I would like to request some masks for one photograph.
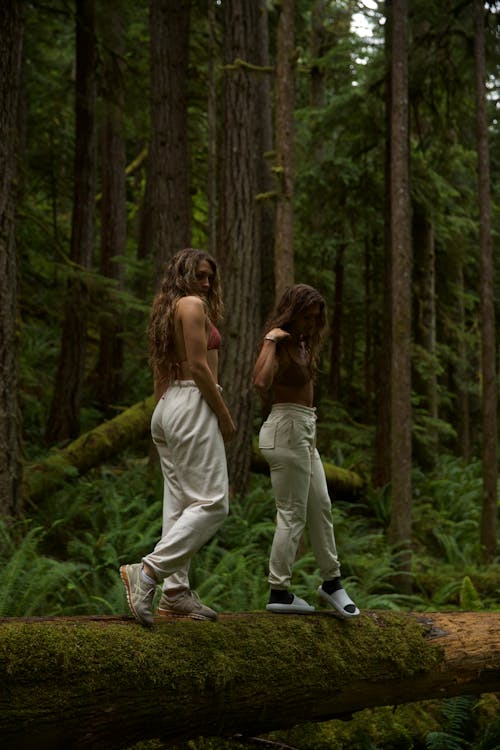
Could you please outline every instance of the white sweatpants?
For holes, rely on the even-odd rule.
[[[191,558],[218,530],[228,513],[228,479],[225,447],[216,416],[193,381],[174,381],[156,406],[151,423],[152,438],[158,450],[164,482],[163,521],[162,536],[152,553],[143,558],[143,562],[153,569],[158,580],[163,580],[163,590],[189,586],[188,570]]]
[[[333,528],[331,502],[328,492],[324,470],[316,446],[316,409],[293,404],[281,403],[274,405],[268,418],[261,427],[259,438],[259,448],[269,464],[277,511],[276,527],[270,557],[268,581],[273,589],[289,589],[298,544],[307,522],[312,548],[322,580],[329,580],[341,575]]]

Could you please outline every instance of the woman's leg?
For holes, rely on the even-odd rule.
[[[143,561],[160,581],[180,570],[185,570],[195,552],[213,536],[224,520],[228,511],[228,484],[225,448],[215,415],[194,385],[171,386],[167,392],[162,421],[166,450],[162,460],[162,467],[169,491],[174,498],[175,513],[171,517],[172,523],[151,554],[144,557]]]
[[[324,470],[318,451],[314,449],[312,464],[312,474],[308,504],[308,525],[313,552],[319,567],[321,577],[323,581],[318,590],[320,597],[326,601],[343,617],[353,617],[359,615],[359,610],[343,588],[340,576],[340,566],[337,553],[332,517],[331,501],[328,492]]]
[[[299,420],[285,414],[278,415],[272,414],[262,428],[259,437],[260,450],[270,465],[271,480],[277,511],[276,528],[271,549],[268,579],[272,589],[289,589],[293,564],[295,560],[298,545],[306,522],[307,502],[311,473],[311,454],[302,434],[303,430]]]
[[[314,449],[312,461],[312,470],[307,509],[307,520],[312,549],[319,568],[322,580],[329,580],[340,576],[340,566],[338,558],[333,526],[331,501],[329,496],[324,469],[318,451]]]

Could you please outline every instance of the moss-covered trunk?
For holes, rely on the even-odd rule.
[[[24,469],[23,484],[24,500],[33,503],[39,501],[55,490],[70,478],[84,473],[104,462],[124,449],[145,437],[149,432],[151,418],[155,403],[154,395],[132,406],[116,417],[83,434],[61,450],[54,450],[44,459],[35,463],[27,464]],[[325,473],[329,487],[335,497],[356,497],[363,487],[363,480],[354,472],[324,462]],[[252,462],[252,470],[258,473],[268,473],[268,466],[254,443]]]
[[[289,616],[254,613],[222,615],[217,623],[186,621],[161,621],[149,632],[127,618],[97,618],[0,620],[0,735],[3,746],[29,749],[127,748],[142,739],[161,737],[167,745],[192,736],[255,734],[304,722],[326,720],[369,706],[397,704],[426,698],[500,691],[500,613],[413,613],[367,612],[354,621],[342,621],[326,613]]]

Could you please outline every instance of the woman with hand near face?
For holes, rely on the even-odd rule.
[[[157,403],[151,422],[152,438],[158,450],[164,481],[163,521],[162,536],[154,550],[139,563],[120,566],[120,572],[132,613],[142,625],[153,625],[152,607],[157,585],[162,583],[162,594],[158,610],[159,615],[215,620],[216,612],[200,602],[190,587],[188,574],[190,561],[197,550],[215,534],[228,513],[228,478],[224,443],[233,437],[235,427],[218,383],[218,354],[221,338],[216,326],[222,316],[223,309],[217,266],[213,258],[203,251],[189,248],[177,253],[168,264],[158,293],[153,302],[149,326],[149,344]]]
[[[326,329],[326,312],[324,299],[315,288],[299,283],[286,290],[270,317],[266,326],[261,349],[254,368],[254,384],[264,400],[271,405],[271,410],[259,433],[259,449],[269,464],[277,511],[277,523],[270,556],[269,571],[270,597],[266,609],[278,613],[306,613],[314,611],[313,607],[290,591],[292,568],[301,536],[307,522],[313,552],[323,581],[318,590],[320,597],[333,607],[344,619],[359,615],[359,610],[343,588],[333,528],[331,506],[324,470],[316,446],[316,411],[313,405],[315,371],[320,348]]]

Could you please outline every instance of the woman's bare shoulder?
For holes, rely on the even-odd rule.
[[[205,306],[201,298],[195,295],[189,295],[180,298],[176,304],[176,313],[181,315],[190,314],[205,315]]]

